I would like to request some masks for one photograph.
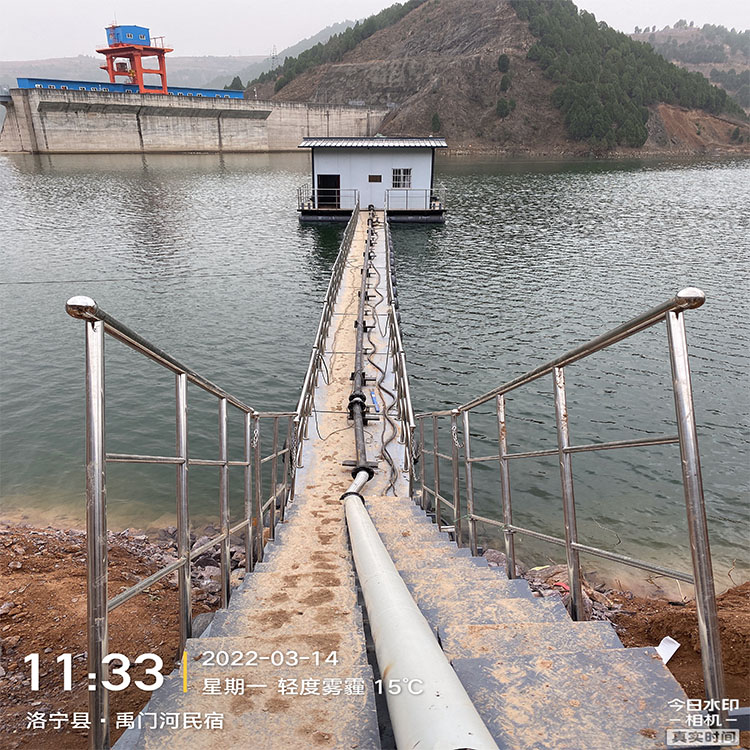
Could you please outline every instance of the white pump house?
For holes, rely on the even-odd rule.
[[[434,184],[435,149],[448,147],[445,139],[436,137],[414,138],[395,138],[377,136],[348,138],[326,137],[306,137],[299,147],[311,149],[312,182],[298,188],[298,209],[301,221],[346,220],[358,202],[362,209],[372,206],[377,210],[386,210],[391,221],[443,222],[445,212],[443,189]]]

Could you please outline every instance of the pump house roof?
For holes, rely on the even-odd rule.
[[[306,137],[297,148],[317,148],[321,147],[340,148],[447,148],[447,144],[444,138],[438,137],[425,137],[421,138],[409,137],[396,138],[378,136],[374,137]]]

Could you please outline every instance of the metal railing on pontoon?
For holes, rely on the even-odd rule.
[[[384,221],[385,227],[386,263],[388,271],[387,276],[387,292],[389,341],[395,380],[397,417],[401,424],[399,439],[406,446],[404,470],[409,472],[410,480],[410,494],[413,495],[413,469],[416,421],[412,405],[410,388],[405,355],[400,327],[399,303],[393,281],[394,277],[394,261],[391,231],[386,212]]]
[[[315,189],[308,183],[297,188],[298,211],[323,210],[356,210],[359,203],[359,191],[355,189],[321,188]]]
[[[441,211],[445,209],[445,187],[437,186],[431,189],[393,188],[385,191],[385,211]]]

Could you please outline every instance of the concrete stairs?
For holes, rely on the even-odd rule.
[[[117,750],[148,750],[183,747],[212,750],[218,740],[252,748],[314,748],[380,750],[381,744],[375,696],[355,578],[338,499],[299,496],[264,551],[264,559],[233,593],[228,608],[217,613],[207,631],[187,643],[187,692],[183,692],[182,672],[175,670],[141,713],[143,727],[126,730],[116,745]],[[652,648],[624,649],[609,622],[573,623],[559,600],[535,597],[524,580],[507,580],[502,570],[458,547],[408,498],[367,497],[366,506],[392,559],[501,750],[644,750],[664,747],[665,730],[676,715],[667,702],[686,697]],[[183,727],[185,712],[224,715],[221,731]],[[246,681],[243,694],[227,693],[227,677]],[[179,728],[159,725],[162,715],[179,715]],[[218,653],[227,653],[232,666],[219,659]],[[337,664],[325,661],[335,651]],[[383,722],[384,702],[377,703]],[[282,681],[291,692],[280,692]]]
[[[501,568],[488,568],[485,559],[474,557],[448,540],[426,514],[406,498],[368,497],[365,503],[381,537],[405,583],[434,630],[446,654],[501,750],[651,750],[665,747],[665,728],[679,726],[669,721],[679,717],[667,702],[687,698],[653,648],[624,648],[609,622],[572,622],[559,599],[536,598],[524,580],[507,580]]]
[[[140,714],[145,728],[128,729],[116,743],[116,750],[183,748],[214,750],[216,745],[254,748],[309,750],[313,748],[380,750],[372,670],[368,664],[361,609],[358,605],[352,562],[348,554],[340,502],[330,503],[330,513],[327,517],[319,499],[297,498],[295,505],[287,509],[286,521],[276,527],[276,540],[266,543],[263,562],[233,591],[228,608],[217,612],[205,633],[187,642],[187,692],[183,692],[181,669],[168,677]],[[223,727],[219,730],[183,728],[184,713],[223,714]],[[152,726],[152,715],[179,714],[179,728]],[[245,680],[244,695],[226,692],[226,678]],[[305,544],[317,530],[310,518],[323,522],[325,546],[315,537],[309,551]],[[214,687],[206,694],[207,679]],[[229,666],[220,653],[229,654]],[[280,692],[280,680],[284,680],[285,692]],[[337,663],[331,663],[330,653],[334,652]]]

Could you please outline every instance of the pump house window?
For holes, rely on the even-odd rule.
[[[392,187],[395,188],[411,188],[411,178],[412,172],[411,168],[393,168]]]

